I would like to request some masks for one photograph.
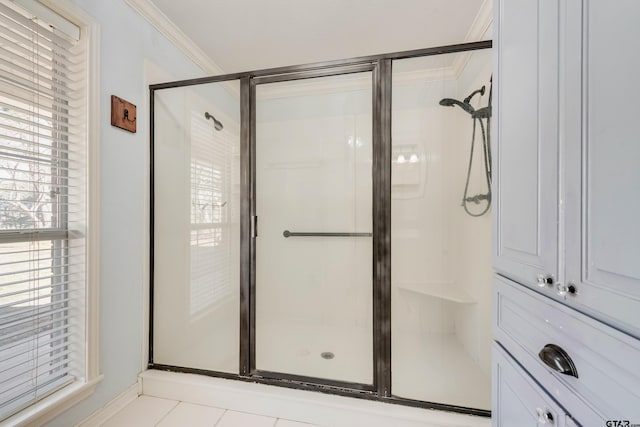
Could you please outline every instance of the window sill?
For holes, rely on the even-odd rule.
[[[49,421],[71,407],[89,396],[94,392],[96,387],[102,380],[103,376],[101,375],[96,378],[88,382],[83,382],[77,381],[71,384],[34,404],[5,420],[0,422],[0,426],[26,426],[41,425]]]

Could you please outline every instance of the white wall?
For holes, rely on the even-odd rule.
[[[137,375],[143,368],[143,347],[146,342],[142,327],[146,322],[144,311],[148,270],[148,242],[149,156],[148,133],[149,129],[148,84],[151,78],[166,80],[200,77],[204,73],[190,61],[146,21],[121,0],[100,1],[84,0],[72,0],[100,24],[100,51],[101,195],[101,241],[100,245],[101,267],[100,306],[100,365],[104,378],[93,395],[51,421],[48,425],[66,427],[75,424],[103,406],[136,382]],[[113,93],[137,105],[137,134],[132,134],[110,126],[110,97]],[[144,71],[155,70],[152,76]]]
[[[468,62],[458,62],[467,54],[459,54],[394,61],[392,156],[394,161],[392,175],[392,347],[393,388],[395,394],[405,397],[488,409],[491,330],[490,316],[491,300],[491,221],[490,212],[479,218],[468,216],[461,205],[466,178],[473,121],[468,113],[457,106],[453,108],[439,105],[441,98],[463,99],[486,82],[487,90],[481,104],[486,106],[491,68],[491,50],[473,52]],[[486,184],[482,187],[482,143],[479,128],[476,137],[476,150],[469,194],[486,193]],[[412,165],[408,157],[415,153],[420,160]],[[404,151],[405,163],[398,163],[398,157]],[[455,64],[461,64],[460,75],[452,73],[457,69]]]
[[[440,335],[453,333],[453,318],[448,314],[451,302],[407,290],[448,287],[453,281],[450,265],[451,224],[448,206],[445,202],[450,186],[447,181],[447,163],[442,152],[450,142],[454,119],[448,110],[438,105],[439,100],[449,94],[456,83],[450,81],[422,79],[403,81],[402,73],[414,67],[432,67],[442,58],[424,59],[398,61],[394,63],[393,110],[392,187],[392,337],[395,357],[393,361],[396,371],[406,364],[405,344],[423,333]],[[406,161],[402,164],[397,164],[397,157],[405,150]],[[408,157],[415,152],[420,160],[412,165]]]

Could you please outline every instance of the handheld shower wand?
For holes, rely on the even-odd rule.
[[[443,106],[453,107],[457,105],[463,109],[465,111],[470,114],[474,114],[475,110],[468,102],[461,102],[455,99],[449,98],[445,98],[441,100],[440,99],[439,104]]]

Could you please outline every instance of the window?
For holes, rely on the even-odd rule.
[[[87,301],[91,297],[87,283],[93,275],[88,263],[90,251],[89,229],[93,227],[88,196],[89,180],[86,73],[87,43],[81,40],[78,27],[36,2],[0,0],[0,421],[69,385],[81,383],[87,384],[96,368],[88,363],[87,344]],[[22,9],[23,4],[34,4],[35,10]]]

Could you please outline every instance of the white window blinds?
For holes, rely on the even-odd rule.
[[[232,293],[234,289],[231,279],[231,245],[232,233],[230,221],[230,212],[231,144],[228,132],[215,130],[211,121],[206,119],[200,111],[192,111],[190,119],[191,145],[190,176],[191,210],[190,260],[191,264],[190,313],[194,314],[217,305]]]
[[[84,326],[85,287],[86,161],[85,58],[84,45],[13,2],[0,0],[0,421],[84,375],[85,346]]]

